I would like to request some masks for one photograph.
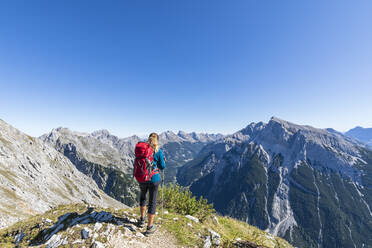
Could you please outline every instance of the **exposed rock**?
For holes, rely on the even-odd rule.
[[[109,197],[96,186],[92,179],[77,170],[75,166],[67,158],[50,146],[38,139],[28,136],[4,122],[0,119],[0,188],[5,190],[0,190],[0,229],[17,221],[36,214],[45,212],[51,208],[61,204],[66,204],[74,202],[86,202],[105,207],[111,206],[121,208],[126,206]],[[7,209],[12,209],[11,213],[8,212]],[[32,145],[29,144],[31,139]],[[45,222],[49,223],[50,219]]]
[[[129,221],[134,224],[137,224],[138,222],[138,220],[133,218],[130,218]]]
[[[195,217],[190,215],[188,215],[184,216],[188,219],[189,219],[197,223],[199,223],[199,219]]]
[[[211,241],[210,236],[207,236],[204,241],[203,248],[210,248],[212,245]]]
[[[131,224],[127,224],[123,226],[127,228],[131,231],[134,232],[135,232],[137,228],[135,225]]]
[[[46,248],[56,248],[60,246],[61,245],[66,245],[67,243],[67,237],[63,238],[62,239],[62,235],[59,234],[57,235],[52,236],[46,244],[47,244]]]
[[[219,246],[221,243],[221,239],[220,235],[216,232],[210,229],[208,230],[211,236],[211,240],[213,245]]]
[[[88,239],[92,231],[88,228],[86,226],[81,232],[82,238],[84,239]]]
[[[95,241],[99,236],[99,234],[98,233],[94,233],[92,239]]]
[[[98,241],[97,241],[93,242],[93,244],[89,247],[92,248],[105,248],[105,245],[102,243]]]
[[[53,223],[51,222],[53,221],[47,218],[46,220],[45,218],[45,222],[49,223]]]
[[[20,232],[22,233],[18,233],[15,237],[15,243],[16,245],[21,242],[25,235],[24,232]]]
[[[102,226],[102,223],[98,222],[94,225],[94,231],[96,232],[100,230]]]
[[[124,235],[128,237],[128,236],[132,236],[133,234],[133,233],[128,227],[124,227]]]
[[[216,216],[213,216],[212,219],[213,222],[218,225],[219,223],[219,222]]]
[[[84,240],[78,239],[74,241],[73,240],[72,244],[77,244],[84,243]]]
[[[46,246],[50,248],[57,247],[64,245],[76,247],[101,247],[101,243],[104,247],[121,248],[129,248],[154,247],[171,248],[178,247],[176,238],[172,234],[167,231],[168,227],[160,225],[155,235],[151,235],[145,238],[142,232],[133,224],[129,221],[132,214],[124,214],[121,210],[112,211],[108,209],[101,211],[78,204],[73,204],[66,206],[61,206],[44,214],[54,220],[58,215],[59,217],[52,227],[39,225],[38,224],[46,221],[41,217],[32,218],[27,221],[27,225],[19,224],[11,227],[0,235],[0,243],[4,240],[15,240],[20,226],[25,228],[25,236],[19,244],[20,247],[42,247]],[[203,223],[203,230],[194,226],[200,226],[190,221],[186,221],[188,234],[196,238],[197,243],[205,244],[205,247],[216,247],[221,246],[219,235],[211,229],[207,238],[203,235],[205,228],[213,228],[213,224],[209,222]],[[272,237],[266,233],[258,230],[253,236],[261,239],[259,244],[265,244],[266,240],[272,242]],[[104,216],[108,216],[107,213],[110,213],[111,218],[104,222],[98,222]],[[241,223],[248,232],[251,232],[250,227]],[[122,221],[124,225],[119,227],[117,224],[118,220]],[[169,215],[165,222],[173,222]],[[280,241],[281,247],[290,247]],[[225,219],[230,223],[235,223],[230,218]],[[184,221],[189,219],[185,219],[177,225],[185,225]],[[12,246],[15,241],[4,244]],[[267,247],[272,248],[271,242]],[[252,228],[254,233],[257,228]],[[159,219],[154,220],[158,223]],[[88,223],[83,225],[81,223]]]

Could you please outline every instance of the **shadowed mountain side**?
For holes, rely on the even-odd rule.
[[[252,123],[240,131],[204,147],[196,158],[179,169],[177,179],[183,186],[189,186],[194,195],[206,197],[219,213],[231,216],[282,237],[299,247],[371,247],[372,241],[372,153],[359,143],[341,134],[306,126],[297,125],[274,117],[267,123]]]

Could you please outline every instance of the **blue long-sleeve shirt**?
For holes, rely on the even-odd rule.
[[[155,153],[153,157],[153,161],[155,168],[159,168],[160,170],[164,170],[166,166],[163,151],[160,149]],[[158,174],[154,174],[150,182],[153,183],[160,182],[161,180],[161,178],[160,173],[156,173]]]

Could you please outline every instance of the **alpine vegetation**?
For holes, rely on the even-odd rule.
[[[253,123],[235,133],[204,147],[197,157],[179,169],[177,178],[179,183],[190,188],[194,195],[206,197],[219,213],[239,219],[284,238],[297,247],[372,247],[372,152],[343,135],[307,126],[300,126],[274,117],[267,123]]]

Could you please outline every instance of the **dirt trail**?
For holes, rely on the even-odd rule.
[[[177,244],[176,239],[171,235],[162,230],[157,230],[154,234],[148,237],[136,236],[132,238],[128,238],[128,236],[123,236],[119,234],[115,234],[107,243],[108,247],[119,248],[143,248],[158,247],[167,248],[182,247]]]

